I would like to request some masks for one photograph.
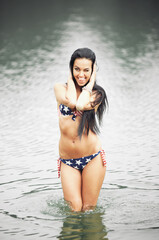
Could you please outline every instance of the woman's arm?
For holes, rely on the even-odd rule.
[[[89,82],[82,91],[77,101],[76,105],[76,109],[79,110],[89,110],[94,109],[91,106],[92,90],[95,82],[96,74],[96,64],[94,64],[93,68],[93,72]]]
[[[69,103],[73,105],[75,108],[76,106],[77,98],[77,94],[75,85],[72,77],[72,73],[70,72],[67,83],[67,86],[66,97],[69,101]]]
[[[54,85],[54,90],[57,102],[63,104],[64,104],[73,109],[76,105],[76,101],[77,97],[75,85],[72,78],[72,74],[70,72],[69,78],[68,76],[67,87],[65,84],[57,83]]]

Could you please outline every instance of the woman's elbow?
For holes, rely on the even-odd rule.
[[[56,83],[53,85],[53,89],[55,94],[58,93],[61,88],[61,84],[60,83]]]
[[[71,99],[66,99],[68,100],[68,104],[71,109],[77,108],[76,107],[76,102],[74,101],[69,100]]]
[[[76,105],[76,109],[80,111],[83,111],[84,109],[84,108],[83,104],[77,103]]]

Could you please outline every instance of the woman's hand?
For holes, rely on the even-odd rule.
[[[92,75],[91,74],[90,80],[85,87],[87,89],[91,92],[94,86],[96,78],[96,61],[93,66],[93,70]]]
[[[72,75],[72,74],[70,70],[67,82],[67,87],[66,96],[66,100],[67,98],[72,109],[73,108],[76,106],[77,96],[76,90]]]
[[[93,87],[96,79],[96,61],[93,66],[93,70],[90,80],[90,82],[93,82]]]
[[[70,69],[68,78],[67,82],[72,81],[70,80],[74,81],[73,80],[72,74]]]

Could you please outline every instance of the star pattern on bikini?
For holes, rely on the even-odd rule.
[[[63,110],[67,113],[69,110],[67,106],[64,106]]]
[[[87,164],[91,159],[92,158],[87,158],[86,161]]]
[[[66,163],[69,165],[71,165],[71,162],[69,161]]]
[[[83,170],[86,165],[95,157],[99,154],[100,150],[99,152],[86,157],[79,158],[75,159],[62,159],[60,160],[69,166],[79,170]]]
[[[82,162],[80,160],[76,160],[76,164],[80,165]]]
[[[72,119],[74,122],[77,116],[83,117],[82,116],[83,112],[81,111],[72,111],[72,109],[67,106],[63,104],[60,104],[59,107],[61,114],[65,116],[72,115]]]
[[[103,164],[106,168],[106,163],[105,154],[104,150],[101,150],[96,153],[88,156],[87,157],[83,157],[74,159],[65,159],[59,158],[58,161],[58,173],[59,175],[57,176],[60,176],[60,161],[61,161],[67,165],[74,168],[79,170],[82,171],[89,162],[93,159],[94,159],[100,152],[101,156],[103,163]]]

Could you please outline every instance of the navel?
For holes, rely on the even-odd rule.
[[[72,142],[74,145],[76,141],[75,140],[74,138],[72,141]]]

